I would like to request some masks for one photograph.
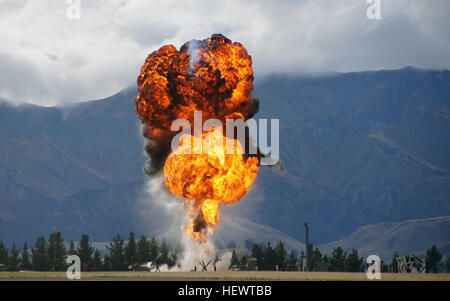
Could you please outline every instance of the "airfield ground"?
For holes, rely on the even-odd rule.
[[[81,279],[88,280],[285,280],[340,281],[364,281],[368,280],[365,273],[316,272],[281,272],[259,271],[228,271],[224,272],[81,272]],[[33,272],[0,272],[0,280],[66,280],[66,272]],[[450,274],[413,274],[391,273],[381,273],[381,280],[390,281],[450,281]]]

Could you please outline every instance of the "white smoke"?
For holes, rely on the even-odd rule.
[[[183,235],[181,241],[183,248],[182,256],[178,260],[176,265],[169,269],[166,265],[160,268],[161,271],[197,271],[201,272],[203,269],[202,264],[206,265],[207,271],[226,271],[230,265],[231,259],[231,252],[226,252],[220,255],[214,244],[209,241],[206,243],[200,243],[187,235]]]
[[[188,49],[189,59],[189,73],[192,73],[195,65],[198,62],[199,58],[198,53],[199,55],[199,46],[197,41],[196,40],[192,40],[189,45]]]
[[[169,192],[165,186],[162,172],[161,172],[149,178],[145,184],[141,197],[138,202],[138,213],[143,223],[143,227],[148,229],[152,234],[170,241],[180,241],[181,237],[181,226],[184,221],[185,214],[182,207],[179,199]]]
[[[183,251],[178,257],[176,265],[170,268],[166,265],[161,266],[159,271],[189,271],[193,270],[202,271],[202,267],[200,263],[208,264],[207,271],[213,271],[216,264],[216,271],[223,271],[228,269],[231,259],[231,252],[226,252],[221,254],[210,240],[206,243],[200,243],[188,235],[185,234],[183,230],[189,222],[188,217],[183,208],[181,199],[175,196],[167,190],[164,182],[164,178],[161,171],[161,173],[153,176],[146,182],[143,196],[140,201],[140,214],[144,221],[147,221],[148,227],[154,229],[156,225],[160,227],[156,229],[160,238],[165,238],[173,244],[181,243]]]

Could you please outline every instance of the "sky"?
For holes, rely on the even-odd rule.
[[[256,81],[272,73],[288,73],[315,74],[401,68],[405,66],[424,68],[450,69],[450,0],[302,0],[272,1],[238,0],[204,1],[176,0],[138,1],[110,0],[101,1],[85,0],[0,0],[0,98],[14,103],[29,102],[44,106],[59,105],[107,97],[135,83],[141,67],[149,53],[164,45],[171,44],[178,48],[185,42],[194,39],[204,39],[215,33],[222,33],[230,39],[242,43],[252,57]],[[367,10],[374,7],[373,1],[380,2],[379,19],[368,18]]]

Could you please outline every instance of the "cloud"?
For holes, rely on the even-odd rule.
[[[273,72],[306,73],[317,73],[333,71],[355,71],[402,67],[408,65],[426,68],[450,68],[450,3],[446,0],[423,1],[419,0],[381,0],[381,20],[370,20],[365,16],[368,5],[365,0],[335,1],[331,0],[255,1],[185,1],[123,1],[119,0],[99,1],[81,0],[80,20],[70,20],[66,16],[69,5],[66,1],[54,0],[31,1],[19,0],[3,0],[0,4],[0,38],[2,45],[0,56],[0,69],[2,76],[0,83],[0,97],[15,101],[27,101],[44,105],[61,104],[109,96],[134,82],[147,55],[161,46],[170,43],[178,47],[192,38],[202,39],[214,33],[221,33],[233,40],[244,44],[252,56],[256,79]]]

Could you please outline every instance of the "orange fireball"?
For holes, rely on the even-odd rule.
[[[250,157],[244,161],[243,149],[238,140],[232,139],[222,135],[221,130],[217,130],[202,134],[201,143],[196,143],[194,137],[189,135],[183,135],[180,141],[180,146],[176,153],[171,153],[168,157],[164,166],[164,174],[167,188],[176,195],[184,198],[200,200],[218,200],[226,204],[237,202],[249,189],[256,177],[258,170],[258,159],[255,157]],[[230,143],[234,144],[234,154],[226,154],[226,143]],[[186,143],[190,139],[192,143]]]
[[[223,122],[228,118],[241,118],[245,120],[253,116],[258,110],[259,101],[250,95],[253,88],[253,71],[251,67],[252,61],[245,48],[238,42],[233,43],[223,35],[217,34],[201,41],[193,40],[184,44],[179,51],[172,45],[163,46],[148,56],[137,80],[139,92],[135,102],[136,111],[140,119],[156,131],[161,130],[169,131],[173,120],[182,118],[189,120],[192,124],[194,111],[202,111],[205,119],[217,118]]]
[[[168,157],[164,166],[164,175],[167,188],[176,195],[184,198],[197,200],[196,205],[200,210],[205,222],[212,226],[216,226],[219,218],[218,203],[228,204],[236,202],[249,190],[257,175],[259,169],[257,157],[249,157],[245,160],[243,149],[238,140],[223,136],[221,130],[214,130],[203,134],[198,144],[192,135],[182,135],[177,153],[171,153]],[[227,143],[234,145],[234,152],[230,154],[225,153]]]
[[[246,154],[240,141],[223,136],[223,129],[217,129],[204,133],[199,137],[184,134],[176,152],[170,153],[170,141],[177,133],[171,131],[172,122],[177,119],[186,119],[193,127],[194,111],[201,111],[204,119],[217,119],[224,124],[226,119],[241,119],[245,121],[258,112],[259,100],[252,98],[253,80],[252,60],[243,45],[231,41],[222,35],[216,34],[205,40],[193,40],[184,44],[179,51],[172,45],[164,46],[147,57],[137,81],[139,89],[135,102],[136,112],[144,124],[144,136],[149,139],[146,148],[147,153],[151,156],[149,175],[163,167],[166,186],[174,194],[186,200],[190,200],[188,213],[192,220],[184,231],[197,240],[207,242],[206,237],[212,230],[206,226],[217,226],[219,219],[219,205],[237,202],[250,188],[258,173],[258,158]],[[226,145],[233,145],[234,153],[226,154]]]

